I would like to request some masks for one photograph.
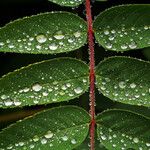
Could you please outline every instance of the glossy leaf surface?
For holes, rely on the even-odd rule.
[[[0,28],[0,52],[13,52],[18,53],[47,54],[52,54],[72,51],[79,48],[85,44],[86,43],[87,35],[87,29],[85,21],[79,17],[71,13],[65,12],[51,12],[49,13],[45,13],[34,16],[28,17],[26,17],[22,19],[17,20],[8,24],[2,28]]]
[[[123,5],[110,8],[99,14],[94,23],[94,27],[95,35],[96,39],[100,45],[109,50],[118,51],[126,51],[136,49],[138,49],[150,46],[150,10],[150,5],[143,4],[141,5]]]
[[[97,129],[97,133],[100,140],[105,146],[107,149],[112,150],[116,150],[125,149],[123,150],[130,149],[137,149],[135,150],[141,149],[148,150],[150,147],[150,130],[149,126],[150,122],[150,119],[149,119],[145,117],[131,112],[120,110],[108,110],[98,115],[97,120],[98,125]]]
[[[102,93],[102,94],[111,99],[119,102],[133,105],[137,105],[150,106],[150,63],[137,59],[125,57],[111,57],[101,62],[96,69],[97,86],[98,88]]]
[[[18,150],[28,149],[38,150],[36,149],[47,150],[70,150],[76,147],[82,143],[88,134],[90,118],[88,114],[83,109],[76,107],[70,106],[66,106],[68,107],[62,107],[50,109],[39,113],[31,117],[25,119],[14,124],[3,130],[0,134],[0,149],[13,149]]]
[[[0,79],[0,106],[5,108],[6,107],[13,107],[31,105],[37,105],[41,104],[54,103],[63,101],[67,101],[76,97],[78,97],[82,94],[88,89],[89,83],[88,78],[88,74],[89,70],[87,65],[84,63],[78,60],[70,58],[59,58],[57,59],[49,60],[33,64],[15,71],[4,76]]]

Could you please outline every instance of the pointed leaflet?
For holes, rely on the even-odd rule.
[[[49,13],[45,13],[34,16],[28,17],[12,22],[8,24],[4,27],[0,29],[0,52],[5,52],[26,53],[31,53],[35,54],[39,53],[44,54],[50,54],[66,52],[72,51],[79,48],[85,44],[86,43],[87,35],[87,29],[85,21],[77,16],[71,13],[63,12],[51,12]]]
[[[47,150],[70,150],[76,147],[82,143],[88,134],[90,118],[87,112],[80,108],[71,106],[67,106],[69,107],[60,107],[47,110],[39,113],[31,117],[25,119],[14,124],[3,130],[0,134],[0,148],[5,149],[14,149],[16,150],[29,149],[38,150],[36,149]]]
[[[150,46],[150,10],[150,5],[121,5],[123,6],[119,6],[111,8],[101,13],[96,19],[94,23],[94,28],[96,39],[100,45],[109,50],[118,51],[125,51],[134,49],[138,49]]]
[[[47,0],[54,3],[55,3],[59,5],[64,6],[74,7],[80,5],[82,3],[83,3],[84,0]]]
[[[108,110],[98,115],[97,120],[97,133],[100,140],[104,145],[107,149],[112,150],[127,150],[125,149],[148,150],[150,147],[150,129],[149,127],[150,123],[150,119],[132,112],[120,110]]]
[[[29,105],[44,104],[65,101],[72,99],[79,96],[85,92],[88,88],[89,84],[88,77],[88,73],[89,71],[88,66],[84,63],[78,60],[70,58],[59,58],[57,59],[49,60],[33,64],[15,71],[4,76],[0,79],[0,107],[12,107]]]
[[[111,57],[103,61],[97,66],[96,70],[97,86],[102,93],[107,97],[113,100],[124,103],[133,105],[137,105],[150,106],[150,63],[138,59],[123,57]]]

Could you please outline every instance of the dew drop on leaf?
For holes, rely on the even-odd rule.
[[[63,141],[67,141],[68,139],[68,137],[67,136],[63,136],[62,139]]]
[[[119,87],[123,89],[124,87],[125,89],[126,85],[124,81],[120,81],[122,82],[119,82]]]
[[[42,88],[42,86],[38,84],[36,84],[32,86],[33,91],[36,91],[37,92],[41,90]]]
[[[45,138],[47,138],[48,139],[53,137],[53,133],[50,131],[49,131],[45,134]]]
[[[52,50],[57,50],[58,46],[55,44],[51,44],[50,46],[49,44],[49,49]]]
[[[42,140],[41,138],[41,144],[46,144],[47,142],[47,140],[43,138]]]
[[[46,36],[42,34],[36,36],[36,41],[37,39],[38,43],[45,43],[47,40]]]
[[[72,139],[71,142],[72,144],[76,144],[78,142],[74,139]]]
[[[83,89],[80,87],[76,87],[78,88],[74,89],[75,93],[79,94],[83,92]]]

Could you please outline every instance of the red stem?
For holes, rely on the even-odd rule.
[[[94,140],[95,134],[95,69],[94,71],[95,66],[94,49],[94,36],[92,22],[92,18],[91,7],[90,0],[86,0],[86,15],[88,27],[88,39],[89,49],[90,59],[89,57],[90,61],[90,74],[89,79],[90,77],[90,113],[91,117],[90,132],[90,149],[92,150],[96,149],[94,148],[95,138]]]

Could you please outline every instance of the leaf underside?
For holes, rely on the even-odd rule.
[[[75,7],[81,4],[81,2],[82,4],[84,0],[49,0],[49,1],[57,4],[62,6]]]
[[[33,64],[15,71],[4,76],[0,79],[0,107],[6,108],[7,107],[13,107],[31,105],[35,105],[51,103],[59,102],[63,101],[67,101],[76,97],[78,97],[82,94],[88,89],[89,83],[88,74],[89,70],[88,66],[84,63],[78,60],[70,58],[59,58],[57,59],[49,60]]]
[[[149,9],[150,11],[150,5],[146,5],[142,4],[140,5],[135,4],[137,5],[124,5],[110,8],[103,12],[98,16],[94,22],[94,26],[93,26],[95,33],[96,40],[97,40],[100,45],[109,50],[118,51],[126,51],[136,49],[138,49],[150,46],[150,14]]]
[[[108,110],[99,115],[98,114],[97,121],[98,124],[97,129],[97,133],[100,140],[105,147],[110,150],[116,150],[125,149],[123,150],[130,149],[134,149],[138,150],[139,149],[148,150],[150,147],[150,129],[149,127],[150,123],[150,119],[146,118],[145,117],[131,112],[120,110]]]
[[[101,62],[96,69],[96,73],[97,85],[98,88],[102,93],[104,95],[112,100],[117,101],[123,103],[134,105],[141,105],[149,107],[150,105],[150,63],[137,59],[125,57],[111,57]]]
[[[81,144],[84,140],[88,134],[90,118],[88,114],[82,109],[77,107],[71,106],[66,106],[68,107],[63,107],[55,108],[41,112],[31,117],[25,119],[14,124],[3,130],[0,134],[0,150],[6,149],[25,150],[33,149],[34,150],[40,149],[43,150],[71,150]]]
[[[8,24],[2,28],[0,28],[0,52],[13,52],[18,53],[47,54],[52,54],[72,51],[79,48],[85,44],[87,39],[87,27],[85,21],[79,17],[71,13],[65,12],[48,12],[50,13],[45,13],[17,20]]]

